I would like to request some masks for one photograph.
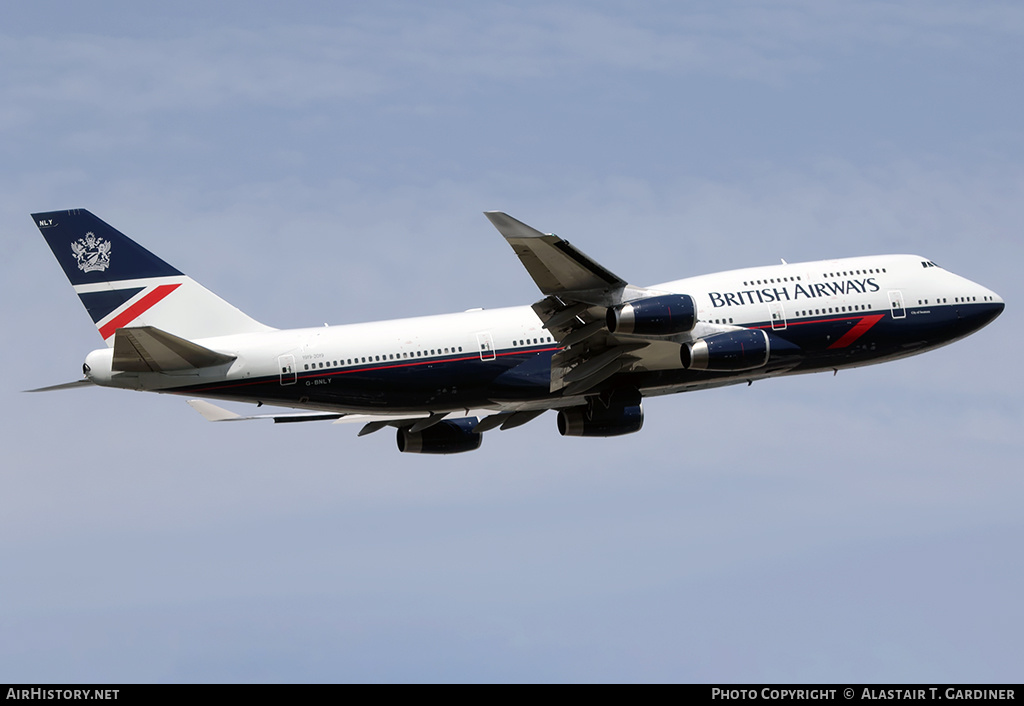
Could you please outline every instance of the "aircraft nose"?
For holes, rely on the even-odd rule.
[[[1000,299],[1000,300],[994,302],[990,302],[987,310],[990,315],[990,321],[993,320],[1001,314],[1005,308],[1005,302]]]
[[[961,319],[971,331],[975,331],[987,325],[997,318],[1003,311],[1005,307],[1004,301],[999,296],[993,296],[990,301],[971,305],[958,312]]]

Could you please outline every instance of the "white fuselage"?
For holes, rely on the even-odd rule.
[[[200,345],[236,357],[229,365],[186,372],[156,373],[112,373],[110,348],[93,351],[86,360],[90,379],[100,385],[253,401],[287,401],[292,406],[352,412],[389,409],[452,409],[499,399],[500,393],[467,401],[459,396],[459,386],[479,386],[473,367],[500,364],[503,358],[518,365],[528,356],[551,355],[559,347],[529,306],[343,325],[238,334],[196,340]],[[760,328],[783,337],[820,329],[821,340],[806,349],[830,350],[843,341],[826,324],[843,320],[886,323],[887,341],[940,308],[1003,303],[996,293],[914,255],[890,255],[759,267],[698,276],[655,285],[651,291],[688,294],[697,302],[699,324],[690,332],[657,340],[638,352],[627,373],[679,370],[679,345],[737,327]],[[727,384],[770,375],[868,364],[944,345],[968,332],[940,335],[920,346],[919,335],[907,339],[916,345],[902,353],[898,345],[877,346],[877,359],[866,350],[845,363],[830,356],[819,365],[792,366],[782,371],[694,379],[640,378],[644,395]],[[420,380],[428,371],[432,379],[414,396],[389,398],[389,389],[368,399],[322,396],[328,388],[336,390],[355,380],[378,379],[384,387]],[[539,385],[533,394],[551,406],[550,392]],[[854,336],[855,326],[842,336]],[[433,399],[426,392],[437,386]]]

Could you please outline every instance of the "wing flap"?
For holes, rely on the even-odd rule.
[[[531,421],[549,410],[545,408],[525,411],[510,411],[502,412],[485,417],[478,422],[473,429],[474,432],[481,433],[499,428],[503,431],[521,426]]]

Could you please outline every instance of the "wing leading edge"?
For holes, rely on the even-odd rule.
[[[544,295],[567,295],[572,292],[578,300],[604,301],[609,294],[621,290],[627,286],[626,282],[556,235],[542,233],[502,212],[493,211],[484,213],[498,231],[505,237]]]

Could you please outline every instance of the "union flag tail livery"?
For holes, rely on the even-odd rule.
[[[186,339],[193,339],[272,330],[248,316],[83,208],[71,210],[32,214],[35,222],[106,343],[112,348],[117,328],[151,326]]]
[[[708,389],[790,375],[852,368],[899,359],[949,344],[986,326],[1004,310],[1003,300],[994,292],[916,255],[886,255],[764,266],[693,276],[648,287],[632,285],[556,235],[541,232],[501,212],[485,213],[531,275],[543,298],[527,306],[313,328],[273,329],[258,323],[84,209],[34,214],[33,218],[108,345],[85,356],[84,379],[40,390],[95,385],[292,408],[300,411],[243,416],[198,398],[188,401],[203,417],[214,422],[269,418],[277,422],[362,422],[361,437],[392,426],[401,453],[449,454],[475,450],[488,430],[510,430],[553,410],[562,436],[607,437],[637,432],[642,428],[644,397]]]

